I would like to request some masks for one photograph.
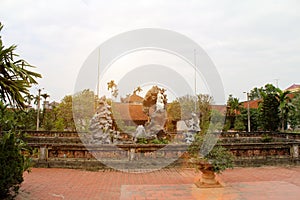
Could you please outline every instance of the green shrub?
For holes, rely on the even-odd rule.
[[[230,129],[231,124],[230,121],[226,121],[223,128],[223,131],[226,132]]]
[[[138,138],[136,143],[141,144],[148,144],[148,140],[144,138]]]
[[[263,134],[261,140],[261,141],[265,143],[272,142],[273,140],[273,138],[267,134]]]
[[[213,146],[208,153],[203,156],[205,157],[201,157],[199,153],[200,153],[202,149],[204,153],[206,150],[200,148],[205,148],[205,144],[203,147],[204,141],[204,135],[198,135],[200,134],[196,135],[195,140],[192,145],[188,147],[188,152],[192,158],[193,158],[197,161],[204,162],[211,164],[213,172],[220,173],[223,171],[228,168],[233,168],[234,164],[234,157],[231,152],[227,149],[221,146],[222,145],[218,142],[214,145]],[[207,137],[206,139],[206,143],[214,144],[215,137],[213,136],[211,137]],[[210,145],[207,146],[210,147]]]
[[[3,137],[0,140],[0,199],[5,199],[13,198],[17,193],[21,183],[23,182],[23,172],[29,169],[29,165],[30,163],[26,156],[22,154],[22,150],[24,150],[25,144],[22,140],[18,138],[12,132],[3,133]]]
[[[237,131],[242,131],[246,130],[246,127],[242,119],[240,118],[242,117],[237,117],[237,119],[235,121],[234,125],[234,129]]]
[[[170,142],[166,139],[154,139],[150,141],[150,143],[155,144],[167,144]]]
[[[232,154],[225,148],[220,145],[216,145],[209,153],[206,157],[207,161],[212,165],[213,169],[214,172],[219,173],[220,173],[228,168],[233,168],[233,162],[234,158]]]

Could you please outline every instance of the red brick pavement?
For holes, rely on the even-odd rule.
[[[29,199],[32,200],[57,200],[61,199],[72,200],[109,200],[113,199],[130,200],[136,200],[141,199],[146,200],[161,200],[165,199],[169,200],[182,199],[186,200],[203,199],[219,200],[226,199],[233,200],[272,199],[279,200],[284,199],[293,200],[300,199],[300,167],[287,168],[277,167],[264,167],[262,168],[236,168],[231,170],[227,170],[219,177],[225,184],[224,188],[199,189],[193,183],[196,178],[199,178],[200,174],[192,169],[167,169],[145,173],[129,173],[113,171],[102,171],[96,172],[66,169],[53,169],[34,168],[30,174],[24,173],[24,181],[21,187],[17,200]]]

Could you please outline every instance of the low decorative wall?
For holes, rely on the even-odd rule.
[[[51,132],[35,131],[26,133],[30,136],[27,139],[28,144],[38,152],[33,157],[36,167],[56,167],[73,168],[102,169],[107,168],[104,164],[93,157],[99,157],[103,160],[109,160],[117,163],[122,166],[126,163],[133,163],[138,161],[143,162],[143,159],[152,159],[158,162],[163,162],[168,158],[177,160],[169,166],[176,167],[192,167],[188,160],[188,155],[187,151],[188,145],[184,144],[170,144],[166,145],[156,144],[134,144],[112,145],[93,145],[85,146],[81,141],[76,132]],[[296,165],[300,164],[300,158],[299,154],[300,148],[300,140],[298,140],[298,135],[284,134],[280,133],[275,137],[272,132],[267,134],[274,138],[269,142],[261,142],[261,136],[267,133],[251,133],[222,133],[221,139],[221,145],[230,150],[235,157],[235,166],[251,166],[274,165]]]
[[[300,133],[291,133],[273,132],[223,132],[222,134],[221,132],[221,137],[224,138],[233,138],[238,136],[239,137],[245,137],[249,138],[258,137],[266,136],[267,135],[274,138],[280,138],[296,140],[300,140]]]

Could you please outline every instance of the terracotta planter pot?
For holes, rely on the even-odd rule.
[[[222,187],[224,186],[216,179],[216,175],[211,164],[210,164],[205,161],[197,161],[197,163],[195,163],[198,169],[198,170],[202,172],[202,174],[200,179],[196,180],[195,185],[198,187],[205,188]]]
[[[200,188],[216,188],[223,187],[223,186],[217,179],[215,172],[210,170],[200,170],[202,173],[201,178],[197,180],[196,179],[195,185]]]

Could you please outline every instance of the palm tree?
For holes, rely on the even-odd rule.
[[[116,85],[114,81],[115,80],[111,80],[111,81],[107,83],[108,87],[108,90],[112,90],[115,86],[116,88]]]
[[[27,106],[30,106],[32,101],[33,99],[34,101],[34,96],[31,94],[29,94],[24,97],[25,101],[27,104]]]
[[[277,91],[277,97],[279,104],[280,119],[281,123],[281,130],[284,131],[285,127],[285,125],[288,119],[288,115],[289,111],[293,108],[293,105],[291,103],[291,99],[288,95],[290,94],[290,91],[283,91],[278,88]]]
[[[111,94],[115,99],[118,95],[118,91],[117,86],[114,81],[115,80],[111,80],[111,81],[107,83],[108,87],[108,90],[111,90]]]
[[[50,98],[50,95],[46,93],[40,95],[44,98],[43,107],[44,111],[43,109],[43,116],[44,114],[44,112],[49,108],[49,104],[45,104],[48,103],[46,101],[49,96]],[[42,117],[44,118],[44,116]]]
[[[46,105],[46,101],[49,96],[50,98],[50,95],[46,93],[40,95],[44,98],[44,109]]]
[[[228,111],[230,116],[234,115],[235,116],[238,112],[240,110],[240,106],[239,99],[237,98],[233,98],[232,95],[230,95],[228,101],[227,100],[227,105],[229,109]]]
[[[19,56],[13,52],[16,50],[16,45],[13,45],[7,48],[3,45],[2,40],[0,35],[0,95],[0,99],[4,101],[9,103],[10,105],[15,106],[21,108],[26,108],[25,101],[25,96],[29,94],[29,89],[32,84],[37,84],[35,78],[41,78],[40,74],[24,69],[27,67],[34,67],[30,65],[24,60],[20,59],[15,61],[15,58]],[[3,26],[0,22],[0,31],[2,30]]]
[[[136,92],[140,93],[142,90],[142,89],[139,85],[135,90],[134,88],[134,94],[138,93]]]
[[[240,110],[240,105],[239,100],[238,98],[234,98],[230,93],[228,100],[227,101],[227,109],[226,116],[228,117],[226,117],[230,122],[230,127],[233,127],[235,120],[235,119],[237,115]]]
[[[47,98],[51,96],[50,95],[46,93],[40,95],[44,98],[45,102]]]

